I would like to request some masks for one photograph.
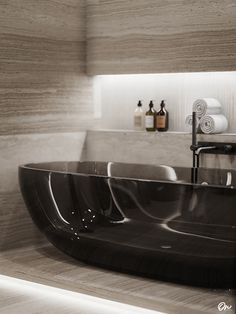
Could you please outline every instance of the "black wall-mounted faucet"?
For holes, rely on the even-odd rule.
[[[200,166],[200,155],[201,153],[214,154],[235,155],[236,155],[236,143],[230,143],[208,142],[198,142],[197,139],[197,119],[196,112],[192,112],[192,144],[190,148],[193,153],[192,172],[192,183],[197,183],[198,175],[198,169]]]

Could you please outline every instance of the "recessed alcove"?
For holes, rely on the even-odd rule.
[[[94,79],[95,92],[94,105],[96,117],[100,117],[100,128],[133,130],[133,114],[136,106],[139,99],[141,99],[143,104],[143,110],[147,111],[150,100],[153,100],[155,109],[159,111],[159,105],[162,99],[166,99],[166,107],[169,113],[169,131],[182,132],[188,132],[191,130],[185,126],[185,117],[192,112],[192,105],[194,101],[199,98],[215,98],[219,100],[222,106],[222,110],[229,122],[229,127],[226,133],[236,133],[236,71],[230,72],[206,72],[184,73],[145,74],[107,75],[96,76]]]

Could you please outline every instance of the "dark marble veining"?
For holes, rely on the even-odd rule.
[[[130,164],[97,162],[74,162],[70,163],[59,162],[53,163],[32,164],[20,167],[19,174],[21,189],[27,206],[34,221],[39,228],[55,246],[66,253],[83,261],[121,271],[135,273],[164,280],[187,284],[215,287],[236,288],[236,213],[235,209],[236,195],[236,172],[232,170],[199,169],[198,184],[191,184],[191,169],[186,168],[163,166],[150,166]]]

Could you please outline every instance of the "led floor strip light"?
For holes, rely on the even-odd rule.
[[[19,279],[2,275],[0,275],[0,295],[2,290],[2,292],[9,293],[9,296],[14,298],[16,296],[22,296],[30,301],[35,300],[36,302],[45,303],[45,306],[50,305],[50,309],[54,306],[59,307],[68,305],[71,310],[76,310],[72,313],[87,314],[149,314],[165,314],[162,312],[155,311],[122,303],[111,301],[104,299],[62,289],[52,287]],[[21,305],[19,303],[19,308]]]

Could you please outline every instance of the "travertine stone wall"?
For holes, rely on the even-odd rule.
[[[85,35],[85,15],[84,0],[63,0],[59,1],[45,0],[8,0],[0,2],[0,107],[0,135],[9,134],[66,131],[76,130],[90,126],[93,116],[92,91],[92,78],[88,78],[85,73],[86,52]]]
[[[236,70],[236,5],[235,0],[213,0],[209,1],[203,0],[194,1],[186,0],[173,0],[169,1],[157,0],[88,0],[87,3],[88,73],[93,74],[143,73],[209,71],[219,71]]]
[[[62,0],[58,1],[48,0],[2,0],[0,4],[0,166],[0,250],[7,249],[14,246],[24,245],[28,242],[41,241],[41,237],[28,214],[19,191],[17,173],[18,165],[33,161],[68,160],[79,160],[85,134],[80,132],[75,134],[63,132],[79,131],[93,126],[92,79],[85,74],[86,51],[85,36],[85,0]]]

